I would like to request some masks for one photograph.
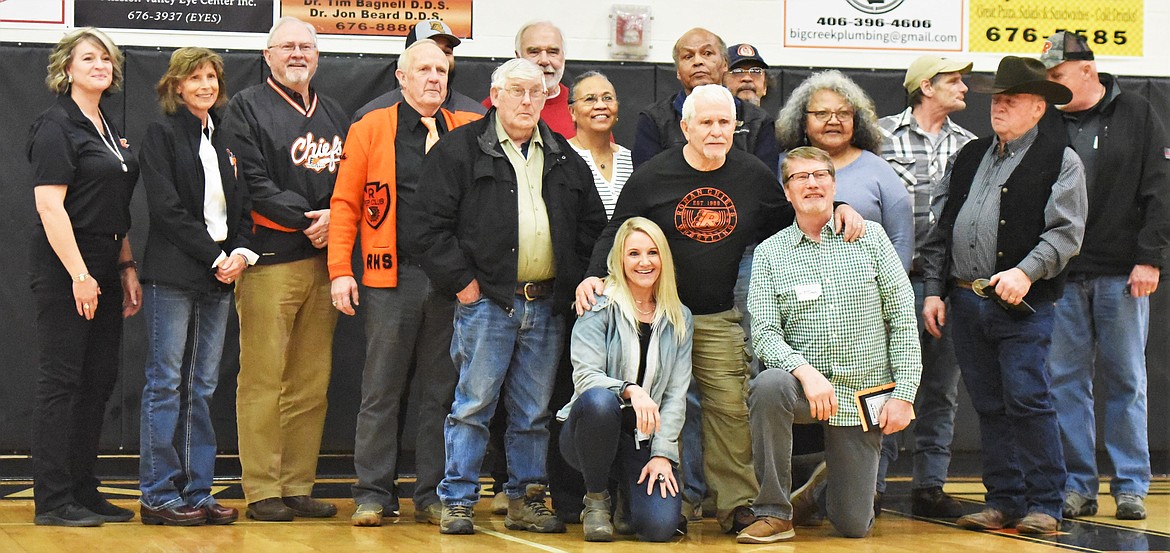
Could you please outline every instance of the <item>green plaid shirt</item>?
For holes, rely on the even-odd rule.
[[[755,351],[767,368],[791,371],[803,364],[813,365],[834,387],[838,403],[838,413],[828,421],[832,426],[855,426],[861,424],[853,392],[895,381],[894,398],[914,402],[921,374],[921,360],[912,287],[890,241],[879,224],[867,221],[864,237],[850,244],[834,233],[831,219],[821,230],[821,243],[808,239],[794,223],[758,245],[755,251],[748,300]]]

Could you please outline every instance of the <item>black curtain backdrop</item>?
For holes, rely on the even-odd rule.
[[[50,45],[0,43],[0,201],[5,213],[0,219],[0,234],[7,244],[0,252],[0,379],[0,454],[27,454],[33,438],[30,430],[37,373],[36,332],[27,272],[28,237],[36,219],[30,172],[25,153],[28,130],[34,118],[54,100],[43,84]],[[364,350],[363,327],[359,316],[341,318],[336,331],[330,401],[322,452],[352,453]],[[571,62],[567,63],[567,81],[580,72],[596,68],[609,76],[619,95],[621,117],[614,131],[617,143],[632,147],[637,114],[650,104],[680,90],[673,66],[647,63]],[[145,348],[144,318],[140,315],[126,322],[121,377],[110,402],[101,447],[105,452],[134,454],[138,451],[140,406]],[[126,47],[125,88],[103,102],[108,117],[125,132],[132,146],[140,143],[148,123],[160,115],[153,87],[166,68],[171,49]],[[349,113],[384,91],[397,86],[393,74],[394,56],[322,54],[314,85],[319,92],[337,99]],[[1162,290],[1153,296],[1148,356],[1150,421],[1170,421],[1170,370],[1170,301]],[[235,378],[238,371],[237,323],[232,315],[221,370],[220,383],[212,408],[221,453],[235,453],[237,440],[234,413]],[[854,69],[844,71],[870,93],[881,116],[896,113],[905,108],[902,71]],[[223,51],[229,93],[263,81],[268,71],[258,51]],[[458,59],[452,87],[474,98],[486,98],[491,71],[504,59]],[[779,67],[770,70],[770,92],[764,106],[775,113],[787,95],[817,68]],[[1170,78],[1122,77],[1122,88],[1148,97],[1155,105],[1170,106]],[[978,135],[989,135],[989,96],[969,93],[967,110],[952,118]],[[977,421],[966,399],[962,399],[954,447],[955,451],[978,451]],[[130,234],[138,260],[141,256],[149,223],[142,189],[133,198],[134,226]],[[1152,424],[1149,439],[1156,458],[1165,460],[1170,446],[1170,429],[1164,424]],[[413,437],[406,431],[403,449],[413,451]],[[413,416],[408,416],[404,426],[413,427]],[[28,476],[3,473],[0,478]],[[1167,472],[1168,468],[1155,466],[1155,472]]]

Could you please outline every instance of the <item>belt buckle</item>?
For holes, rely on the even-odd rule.
[[[524,298],[528,301],[533,301],[538,298],[529,296],[529,288],[535,284],[532,282],[525,282],[523,288],[522,287]]]

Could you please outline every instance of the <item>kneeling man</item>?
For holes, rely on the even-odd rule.
[[[795,222],[757,246],[748,297],[753,345],[765,368],[751,383],[749,403],[754,460],[760,490],[753,507],[759,520],[738,534],[740,543],[768,543],[793,538],[793,526],[820,509],[840,533],[848,537],[864,537],[873,523],[872,494],[876,481],[882,436],[904,429],[913,415],[913,403],[922,371],[912,288],[892,245],[878,223],[866,222],[866,233],[856,242],[847,242],[833,232],[833,200],[835,192],[835,170],[828,154],[814,147],[799,147],[788,152],[781,165],[785,194],[797,214]],[[792,423],[827,422],[825,434],[827,470],[820,471],[790,499]],[[877,423],[865,431],[855,399],[855,392],[893,383],[892,393],[878,412]]]

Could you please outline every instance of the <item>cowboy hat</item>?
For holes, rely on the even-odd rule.
[[[1066,104],[1072,100],[1072,92],[1065,86],[1047,80],[1044,64],[1039,59],[1007,56],[1001,60],[992,83],[979,83],[973,88],[976,92],[994,94],[1035,94],[1041,96],[1050,103],[1059,105]]]

